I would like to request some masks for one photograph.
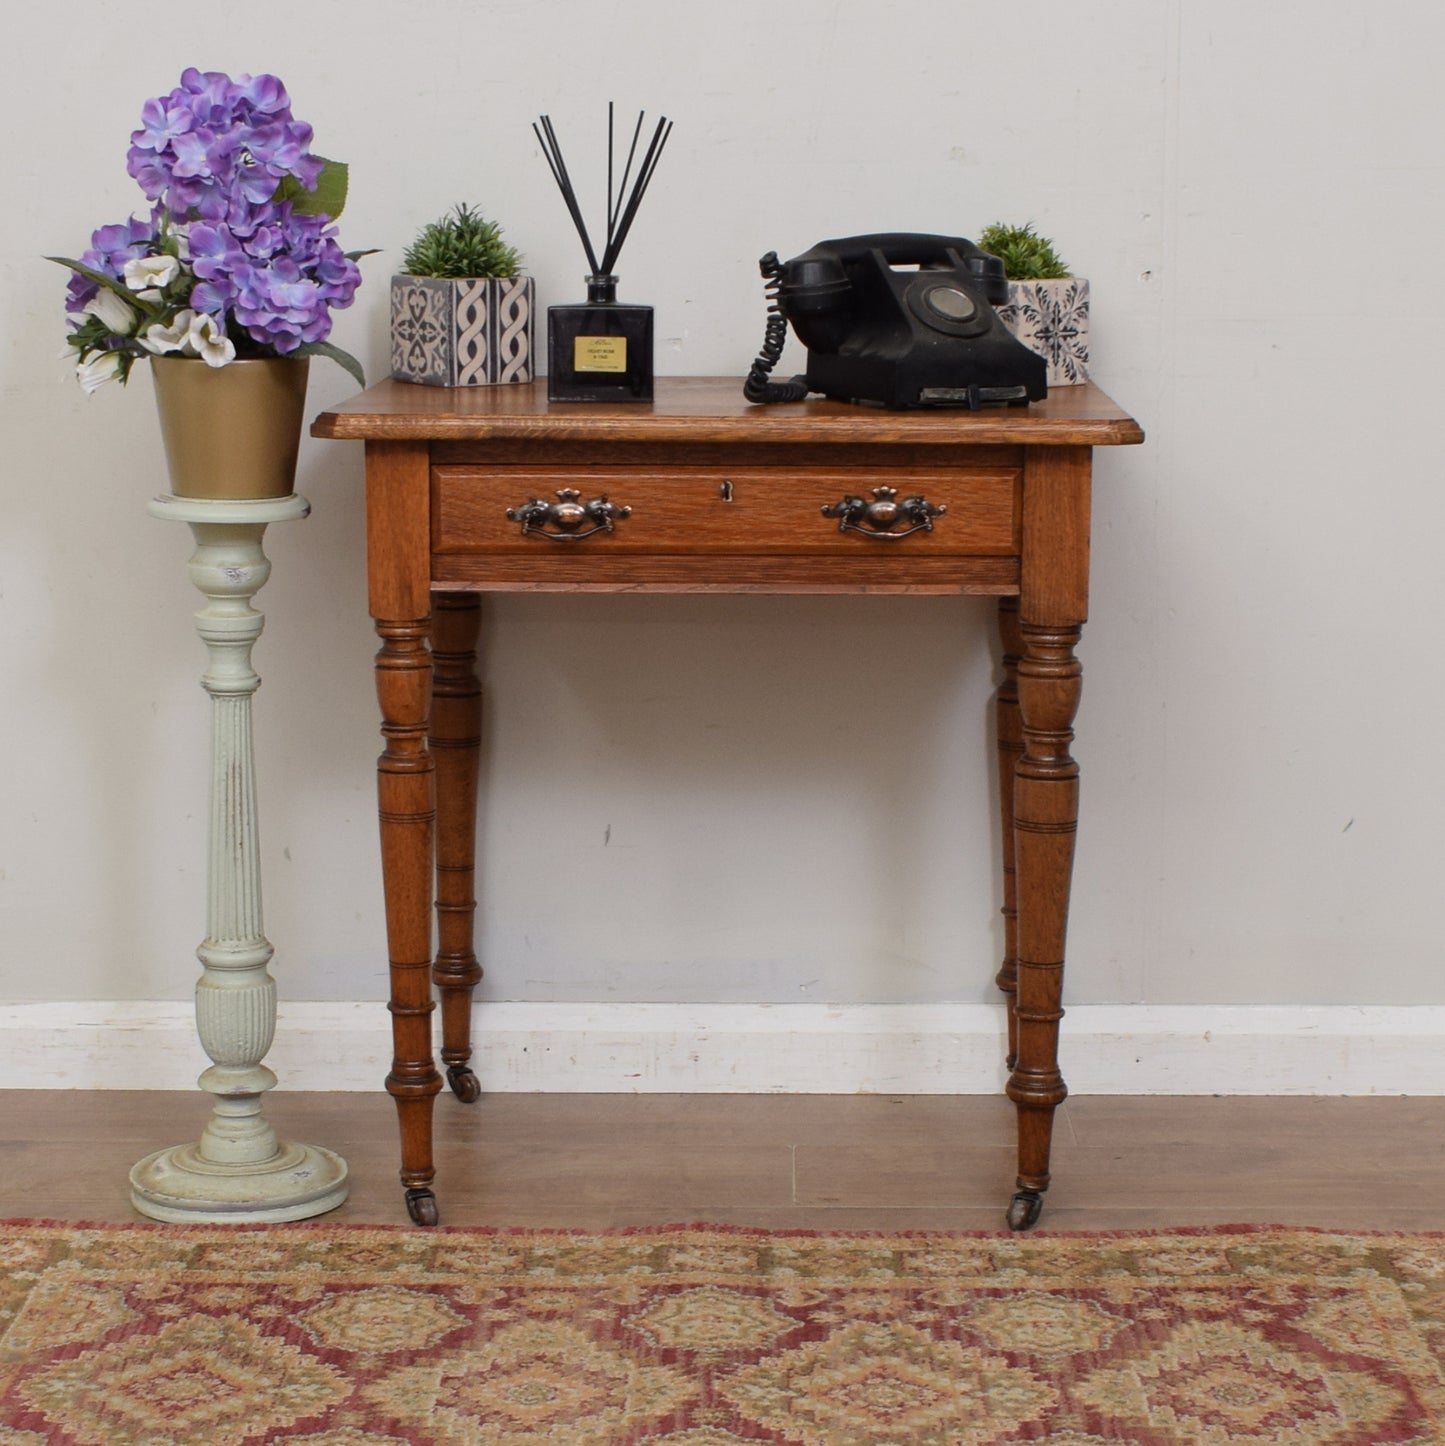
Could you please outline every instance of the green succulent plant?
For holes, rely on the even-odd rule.
[[[1058,255],[1051,240],[1037,234],[1031,222],[1017,227],[995,222],[984,228],[977,238],[977,244],[981,249],[1003,261],[1007,278],[1020,281],[1064,278],[1072,274],[1067,265]]]
[[[464,203],[458,205],[449,213],[423,227],[412,244],[404,253],[402,274],[452,279],[471,278],[504,278],[516,276],[523,258],[518,251],[501,240],[501,227]]]

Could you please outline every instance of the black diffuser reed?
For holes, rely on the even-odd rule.
[[[653,308],[617,302],[615,266],[673,126],[662,116],[638,159],[645,113],[639,112],[620,178],[615,185],[614,107],[608,102],[606,234],[600,263],[585,222],[572,179],[550,118],[544,114],[532,126],[579,235],[589,265],[587,302],[548,308],[550,401],[651,401],[653,394]]]

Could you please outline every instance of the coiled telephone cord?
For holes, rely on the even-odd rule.
[[[787,321],[781,310],[778,299],[779,279],[782,268],[777,253],[771,250],[759,261],[759,270],[764,279],[768,308],[762,350],[748,372],[743,389],[746,401],[757,403],[799,402],[808,396],[810,390],[803,376],[799,375],[786,382],[770,380],[770,375],[781,356],[787,339]]]

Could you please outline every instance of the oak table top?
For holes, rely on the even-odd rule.
[[[1143,441],[1140,425],[1092,384],[1053,389],[1045,400],[1018,408],[920,410],[900,413],[819,398],[764,407],[745,402],[739,378],[658,378],[653,403],[548,403],[544,380],[522,385],[440,388],[386,380],[318,416],[310,432],[318,438],[360,440],[583,440],[777,443],[906,441],[915,445],[1128,445]]]

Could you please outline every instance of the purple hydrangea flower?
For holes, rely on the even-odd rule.
[[[125,222],[100,227],[93,233],[90,246],[78,260],[88,268],[121,281],[126,261],[154,253],[154,227],[150,221],[132,217]],[[66,311],[79,314],[100,289],[99,284],[77,273],[72,273],[67,290]]]
[[[266,116],[285,118],[290,117],[290,99],[283,83],[274,75],[264,74],[254,78],[244,77],[237,83],[238,99],[240,104],[247,107],[254,113]]]
[[[330,336],[333,309],[350,305],[361,279],[358,266],[341,251],[330,216],[296,213],[292,203],[278,196],[316,190],[326,163],[311,153],[313,127],[292,117],[287,89],[275,75],[237,76],[188,68],[173,91],[145,102],[127,154],[127,169],[153,204],[152,217],[99,228],[80,264],[126,285],[126,263],[159,255],[179,261],[180,279],[156,286],[145,269],[131,266],[131,301],[144,323],[132,334],[105,336],[95,314],[83,312],[101,286],[77,273],[71,276],[66,304],[82,366],[98,352],[121,351],[126,372],[133,357],[159,350],[176,350],[224,365],[240,344],[243,354],[288,354]],[[225,355],[218,360],[192,338],[161,345],[184,317],[187,337],[199,326]]]
[[[194,212],[211,221],[225,217],[237,190],[253,205],[268,202],[286,177],[294,177],[305,189],[314,190],[324,163],[308,153],[313,134],[311,126],[294,120],[285,86],[272,75],[230,77],[218,72],[203,73],[191,67],[171,94],[148,102],[142,111],[142,128],[132,134],[127,168],[151,200],[161,202],[179,220]]]
[[[324,340],[331,328],[331,320],[320,288],[315,281],[305,277],[294,259],[281,257],[268,267],[247,269],[238,276],[240,292],[235,305],[236,318],[253,338],[272,347],[282,356],[294,351],[303,343]]]
[[[189,298],[192,308],[218,316],[229,311],[255,341],[284,355],[303,343],[324,340],[331,330],[330,309],[350,305],[360,281],[359,267],[342,252],[326,217],[295,214],[288,202],[258,212],[257,222],[248,234],[239,234],[228,224],[195,222],[189,226],[191,267],[198,281]]]
[[[133,146],[142,150],[161,151],[180,136],[191,130],[195,122],[193,112],[186,106],[179,104],[168,98],[155,98],[147,101],[142,110],[142,129],[132,135]]]
[[[171,93],[171,99],[187,106],[201,125],[227,125],[233,120],[238,109],[237,102],[252,78],[242,75],[236,82],[222,72],[200,72],[193,66],[182,73],[180,85]]]
[[[191,269],[199,280],[190,297],[190,305],[196,310],[220,315],[236,301],[238,287],[235,278],[237,272],[250,264],[249,257],[226,225],[196,222],[189,227],[189,240]]]

